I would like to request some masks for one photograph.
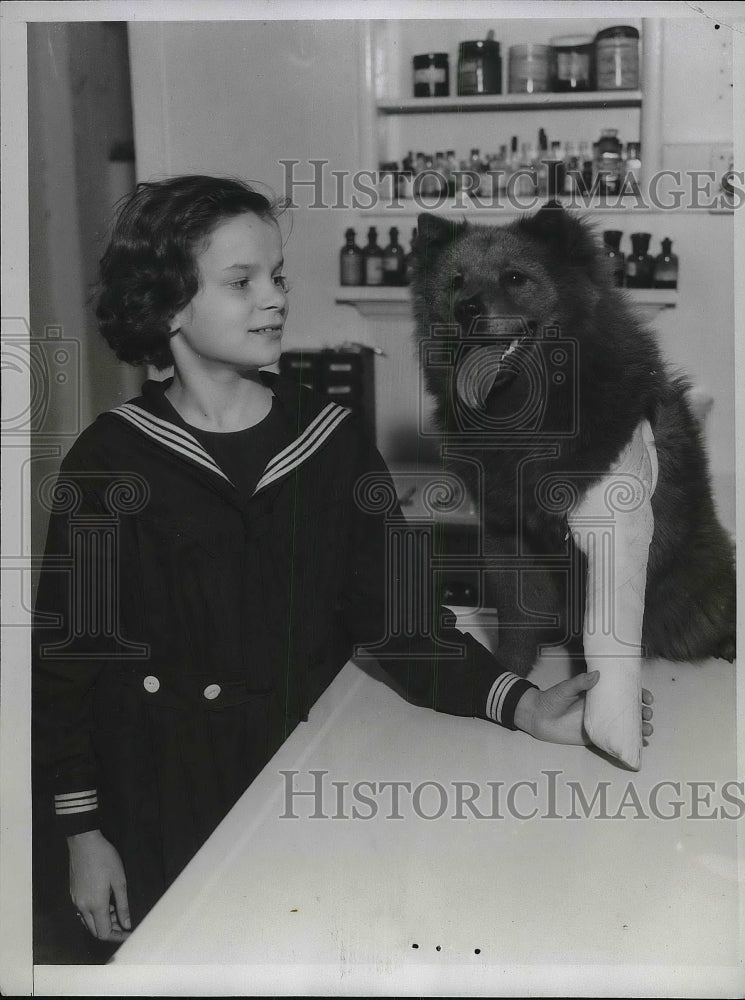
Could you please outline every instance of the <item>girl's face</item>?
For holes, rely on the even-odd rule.
[[[281,355],[281,338],[287,310],[286,280],[282,273],[283,261],[280,229],[272,219],[264,220],[251,212],[223,221],[213,231],[205,248],[197,257],[200,285],[197,294],[172,320],[171,346],[176,366],[197,364],[214,372],[221,369],[239,372],[256,369],[276,363]]]

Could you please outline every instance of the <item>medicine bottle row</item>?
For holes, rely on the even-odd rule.
[[[620,246],[623,233],[617,230],[608,230],[603,232],[604,248],[617,287],[641,288],[677,289],[679,264],[677,255],[672,253],[672,241],[667,237],[661,240],[661,251],[655,258],[648,253],[651,233],[639,232],[630,234],[631,252],[627,254],[621,251]]]
[[[479,197],[494,197],[504,192],[519,196],[589,194],[617,195],[639,189],[641,166],[641,144],[637,141],[624,144],[619,140],[617,129],[603,129],[597,142],[581,141],[549,140],[544,130],[540,129],[535,143],[520,142],[518,136],[513,136],[510,143],[501,145],[499,151],[482,155],[479,147],[472,147],[468,159],[458,159],[453,149],[430,154],[410,151],[402,160],[400,170],[398,160],[380,163],[378,193],[384,201],[414,197],[453,197],[460,191]]]
[[[352,228],[347,229],[345,235],[346,241],[340,252],[340,284],[344,286],[401,286],[409,284],[409,268],[411,252],[416,235],[416,228],[412,232],[410,248],[408,253],[399,241],[399,231],[397,227],[391,227],[389,233],[389,243],[383,248],[379,245],[376,226],[368,229],[368,244],[362,248],[356,244],[356,231]]]

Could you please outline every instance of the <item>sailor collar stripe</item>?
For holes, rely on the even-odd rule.
[[[231,482],[202,446],[190,433],[163,419],[157,417],[145,410],[131,403],[127,403],[115,408],[111,412],[125,419],[148,436],[180,455],[212,471],[228,482]]]
[[[329,436],[352,411],[333,402],[326,405],[309,424],[297,439],[270,460],[254,491],[254,495],[260,490],[286,475],[305,461],[318,450]],[[232,485],[229,479],[195,437],[185,430],[132,403],[127,403],[113,409],[111,413],[124,419],[145,434],[177,454],[204,467]]]
[[[314,419],[298,438],[269,461],[256,487],[255,492],[269,485],[299,465],[318,449],[328,437],[352,411],[335,403],[329,403]]]

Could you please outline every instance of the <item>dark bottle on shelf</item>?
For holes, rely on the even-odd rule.
[[[411,238],[409,251],[406,255],[405,253],[401,285],[409,285],[411,278],[411,267],[415,243],[417,236],[417,229],[413,227]]]
[[[393,226],[390,230],[390,242],[384,251],[383,260],[383,284],[398,286],[403,284],[405,257],[404,248],[398,243],[398,228]]]
[[[377,243],[377,231],[375,227],[370,227],[368,234],[368,244],[363,251],[365,266],[364,270],[365,274],[365,284],[371,286],[383,285],[383,251]]]
[[[581,171],[582,193],[589,194],[592,190],[595,177],[595,164],[589,148],[589,143],[583,141],[580,145],[580,152],[579,157],[581,165]]]
[[[618,129],[603,129],[596,150],[596,172],[600,194],[616,195],[620,193],[622,178],[622,147],[618,137]]]
[[[564,195],[566,182],[566,165],[562,148],[560,141],[551,141],[551,152],[545,156],[545,161],[547,169],[547,194],[549,198],[555,198]]]
[[[622,235],[622,231],[612,230],[603,232],[604,247],[606,256],[609,260],[612,275],[616,286],[621,287],[624,285],[625,270],[625,255],[619,248]]]
[[[345,286],[358,286],[364,284],[365,272],[363,251],[355,243],[355,230],[351,227],[345,232],[346,243],[340,250],[340,285]]]
[[[651,237],[649,233],[635,233],[631,235],[632,247],[632,253],[627,256],[626,263],[626,286],[630,288],[651,288],[653,283],[654,260],[648,254],[649,243]]]
[[[662,252],[654,261],[654,272],[653,287],[663,289],[678,289],[678,256],[672,253],[672,241],[665,237],[662,241]]]

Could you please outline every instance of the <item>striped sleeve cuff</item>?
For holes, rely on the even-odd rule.
[[[537,686],[508,670],[498,676],[490,688],[486,701],[486,717],[492,721],[512,730],[517,730],[514,721],[514,715],[516,707],[520,699],[527,690]]]
[[[58,817],[71,816],[93,811],[98,808],[97,789],[91,789],[83,791],[66,793],[62,793],[55,795],[55,812]]]
[[[96,789],[88,789],[80,791],[59,793],[55,795],[55,809],[56,821],[61,832],[66,836],[70,836],[96,829],[100,827],[97,793]]]

